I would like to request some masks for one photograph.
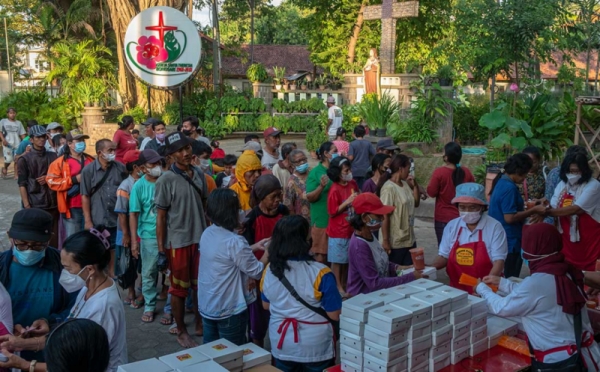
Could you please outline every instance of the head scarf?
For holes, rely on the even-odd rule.
[[[538,273],[547,273],[555,276],[558,305],[562,306],[562,312],[569,314],[575,314],[579,313],[586,303],[586,299],[583,294],[583,273],[568,263],[564,259],[564,255],[560,252],[562,248],[562,238],[560,234],[553,225],[542,223],[527,226],[524,230],[522,243],[523,253],[523,258],[529,260],[529,265],[531,274]],[[569,274],[570,278],[566,275]]]
[[[282,188],[280,181],[272,174],[266,174],[268,175],[263,175],[258,178],[253,188],[252,188],[250,204],[253,207],[257,206],[261,201],[274,191],[281,190]]]
[[[244,174],[249,171],[261,170],[262,168],[261,162],[254,151],[247,150],[242,153],[238,159],[236,164],[235,173],[237,181],[240,185],[242,190],[249,193],[252,187],[247,184],[245,179]]]

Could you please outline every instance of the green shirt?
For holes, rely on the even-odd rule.
[[[316,201],[311,203],[310,216],[311,214],[311,222],[312,226],[316,226],[318,228],[326,228],[329,221],[329,216],[327,210],[327,205],[328,193],[332,183],[330,180]],[[323,175],[327,176],[327,170],[320,162],[316,167],[311,170],[306,181],[306,192],[311,193],[319,187],[321,178]]]
[[[129,205],[129,213],[139,213],[138,220],[138,226],[137,233],[140,238],[145,239],[156,239],[156,208],[154,203],[155,183],[148,181],[145,175],[135,183],[131,191]]]

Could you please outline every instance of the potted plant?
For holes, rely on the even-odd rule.
[[[377,94],[371,93],[373,94],[366,94],[359,105],[359,112],[362,119],[367,123],[370,128],[376,128],[376,136],[381,137],[385,137],[387,132],[387,126],[398,122],[400,118],[399,114],[400,106],[389,94],[383,94],[380,98]]]
[[[328,80],[326,76],[324,75],[319,75],[315,80],[315,82],[319,90],[325,90],[327,85]]]
[[[93,93],[92,94],[93,103],[94,107],[100,107],[100,103],[107,92],[107,90],[106,86],[104,82],[100,80],[94,80],[91,85]]]
[[[299,83],[299,81],[297,78],[296,80],[290,81],[289,88],[291,91],[295,91]]]
[[[282,82],[284,81],[285,71],[286,71],[285,67],[279,67],[275,66],[274,65],[273,70],[275,77],[274,76],[275,88],[277,90],[281,90],[282,88]]]
[[[307,90],[307,79],[305,78],[301,78],[303,79],[300,79],[299,83],[302,90]]]
[[[259,63],[255,63],[251,65],[250,66],[246,72],[248,80],[249,80],[253,83],[257,83],[266,81],[268,77],[267,71],[263,65]]]
[[[439,81],[440,86],[452,86],[454,74],[452,66],[448,65],[443,65],[438,69],[437,74],[436,74]]]
[[[92,83],[87,81],[83,81],[78,84],[76,89],[77,93],[84,105],[84,107],[91,107],[94,93],[94,88],[92,85]]]

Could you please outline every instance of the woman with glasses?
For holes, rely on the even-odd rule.
[[[474,288],[458,284],[462,273],[478,278],[482,278],[489,275],[499,276],[502,274],[507,253],[507,239],[503,226],[497,221],[485,213],[488,205],[485,196],[485,190],[482,185],[474,183],[463,183],[456,187],[456,195],[451,203],[457,207],[460,217],[454,219],[447,224],[444,230],[438,254],[432,266],[439,270],[445,267],[450,280],[450,286],[472,293]]]

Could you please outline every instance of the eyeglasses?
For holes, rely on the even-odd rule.
[[[41,251],[47,248],[49,244],[48,242],[44,243],[35,243],[35,244],[27,242],[19,242],[15,241],[14,244],[18,251],[24,251],[30,250],[37,251]]]

